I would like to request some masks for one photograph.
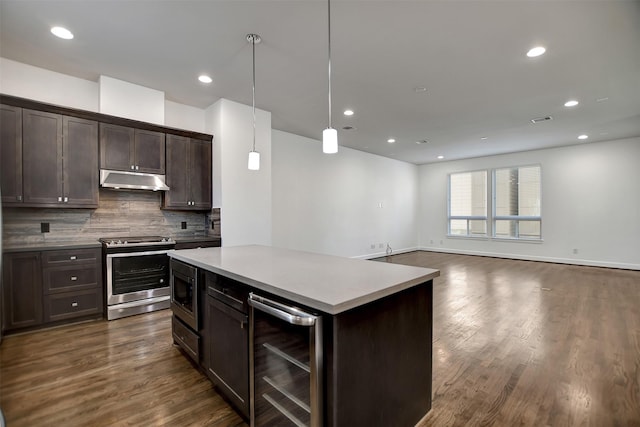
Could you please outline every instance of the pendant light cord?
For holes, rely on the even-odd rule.
[[[252,90],[253,106],[252,110],[253,114],[253,151],[255,152],[256,127],[256,123],[255,102],[255,49],[255,34],[252,38],[253,64],[253,83]]]
[[[332,128],[331,95],[331,13],[330,0],[328,0],[328,98],[329,112],[328,116],[329,122],[329,128]]]

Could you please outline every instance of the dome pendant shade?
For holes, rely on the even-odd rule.
[[[337,130],[329,127],[323,131],[323,153],[328,154],[338,153],[338,145]]]

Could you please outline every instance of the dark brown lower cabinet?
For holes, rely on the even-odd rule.
[[[19,253],[8,253],[3,255],[3,280],[2,284],[3,294],[3,305],[2,310],[3,316],[2,331],[39,326],[43,321],[43,298],[41,264],[40,252],[21,252]]]
[[[93,317],[101,317],[103,313],[103,296],[101,260],[101,248],[86,248],[84,249],[56,250],[36,252],[17,252],[3,254],[3,308],[2,330],[10,332],[36,328],[64,321],[82,320]]]
[[[206,369],[208,377],[245,418],[249,418],[249,379],[248,375],[249,369],[248,346],[248,318],[247,314],[232,307],[211,296],[206,297],[206,321],[205,330],[207,334],[206,345]]]

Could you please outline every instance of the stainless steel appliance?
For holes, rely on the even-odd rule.
[[[250,306],[250,414],[251,426],[298,426],[319,427],[323,425],[323,396],[322,317],[301,310],[251,293],[248,302]]]
[[[176,260],[172,259],[171,262],[170,305],[174,315],[179,318],[194,331],[198,331],[199,327],[199,289],[198,270],[194,267]]]
[[[105,280],[107,291],[107,316],[109,320],[162,309],[169,308],[170,260],[166,253],[175,247],[175,241],[171,238],[159,236],[102,238],[103,251],[105,270]]]

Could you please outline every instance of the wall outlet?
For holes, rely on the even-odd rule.
[[[577,248],[574,248],[573,250],[573,254],[578,254],[578,252],[579,252]]]
[[[46,233],[50,232],[50,224],[47,222],[42,222],[41,225],[41,231],[42,233]]]
[[[380,248],[384,248],[384,243],[379,243],[378,247]]]
[[[181,223],[181,229],[187,229],[187,222],[183,221]]]
[[[375,244],[371,244],[370,247],[371,249],[375,249]]]
[[[434,244],[434,240],[430,240],[430,244]]]

